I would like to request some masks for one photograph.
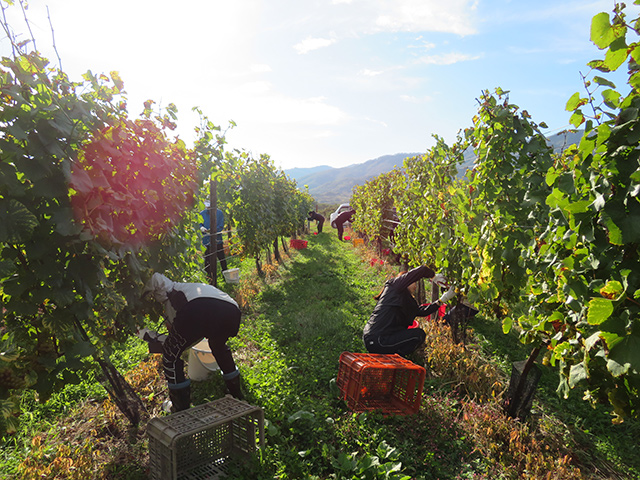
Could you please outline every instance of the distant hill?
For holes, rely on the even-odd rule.
[[[550,144],[554,149],[554,153],[560,153],[568,147],[574,144],[578,145],[584,133],[584,130],[569,130],[556,134],[548,138]]]
[[[285,172],[290,178],[297,179],[305,177],[328,169],[334,168],[326,165],[322,165],[324,166],[320,166],[305,168],[294,168],[286,170]]]
[[[405,158],[419,155],[419,153],[401,153],[392,155],[387,155],[362,163],[340,168],[335,168],[326,166],[320,167],[285,169],[284,173],[297,182],[299,188],[308,185],[310,194],[319,202],[323,203],[336,204],[348,202],[351,196],[353,187],[357,185],[361,185],[381,174],[392,170],[396,167],[402,167]]]
[[[340,168],[336,168],[328,166],[321,166],[306,168],[296,168],[284,170],[285,174],[296,181],[300,189],[307,184],[310,193],[318,203],[338,204],[348,202],[354,186],[361,185],[381,174],[391,171],[396,167],[401,168],[406,158],[424,154],[422,153],[400,153],[392,155],[387,155],[362,163]],[[572,144],[578,144],[584,131],[566,131],[551,136],[548,140],[555,153],[559,153]],[[464,155],[465,159],[460,167],[459,176],[463,175],[466,170],[471,169],[475,160],[474,152],[468,151]]]

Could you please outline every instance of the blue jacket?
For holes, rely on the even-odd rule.
[[[222,233],[221,233],[224,229],[224,216],[223,212],[219,209],[217,209],[216,220],[216,231],[203,234],[202,242],[204,246],[208,246],[210,242],[210,238],[211,234],[216,233],[216,241],[219,245],[223,243]],[[210,226],[209,209],[206,209],[200,212],[203,219],[202,226],[208,230],[210,230]]]

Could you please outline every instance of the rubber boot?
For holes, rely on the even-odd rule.
[[[235,378],[229,380],[225,380],[227,390],[231,395],[237,399],[242,400],[244,399],[243,395],[241,391],[240,382],[240,376],[236,376]]]
[[[188,386],[178,389],[169,389],[169,397],[172,404],[171,408],[171,412],[173,413],[184,410],[190,408],[190,391],[191,389],[189,384]]]

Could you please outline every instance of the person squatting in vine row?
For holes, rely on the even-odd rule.
[[[322,233],[323,226],[325,219],[325,217],[318,213],[314,211],[310,211],[307,220],[310,221],[316,220],[317,222],[317,234]]]
[[[239,330],[241,313],[237,303],[226,293],[210,285],[201,283],[176,283],[160,273],[155,272],[145,288],[145,294],[151,293],[154,299],[163,304],[165,311],[165,318],[169,332],[163,346],[163,370],[168,386],[172,412],[184,410],[190,407],[191,398],[190,379],[185,377],[182,355],[187,349],[199,342],[202,338],[207,338],[210,349],[222,371],[222,375],[229,393],[239,399],[243,398],[240,386],[240,373],[235,363],[231,350],[226,343],[228,339],[237,335]]]
[[[412,353],[425,342],[426,334],[422,328],[410,328],[416,316],[424,317],[436,312],[442,304],[447,302],[455,296],[455,290],[452,285],[437,301],[430,304],[419,305],[414,297],[418,280],[426,278],[443,289],[449,285],[443,275],[437,274],[430,268],[426,266],[420,266],[411,270],[400,272],[396,277],[386,281],[382,290],[375,298],[377,302],[373,312],[363,330],[363,340],[365,347],[369,353],[385,354],[398,354],[405,357]]]

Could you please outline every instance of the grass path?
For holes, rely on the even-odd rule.
[[[309,237],[309,248],[294,252],[294,261],[286,265],[279,274],[283,276],[265,288],[255,302],[256,310],[246,315],[239,341],[249,345],[256,344],[259,348],[256,352],[261,361],[256,363],[251,357],[251,348],[247,349],[248,359],[256,365],[244,375],[257,402],[275,418],[285,414],[280,405],[284,388],[295,393],[288,406],[291,412],[306,406],[305,398],[328,393],[329,382],[337,373],[339,355],[344,351],[362,351],[363,347],[360,337],[365,322],[374,306],[373,292],[380,288],[380,270],[363,268],[359,257],[353,254],[353,247],[345,242],[341,244],[328,233]],[[238,356],[246,352],[241,348],[237,348]]]

